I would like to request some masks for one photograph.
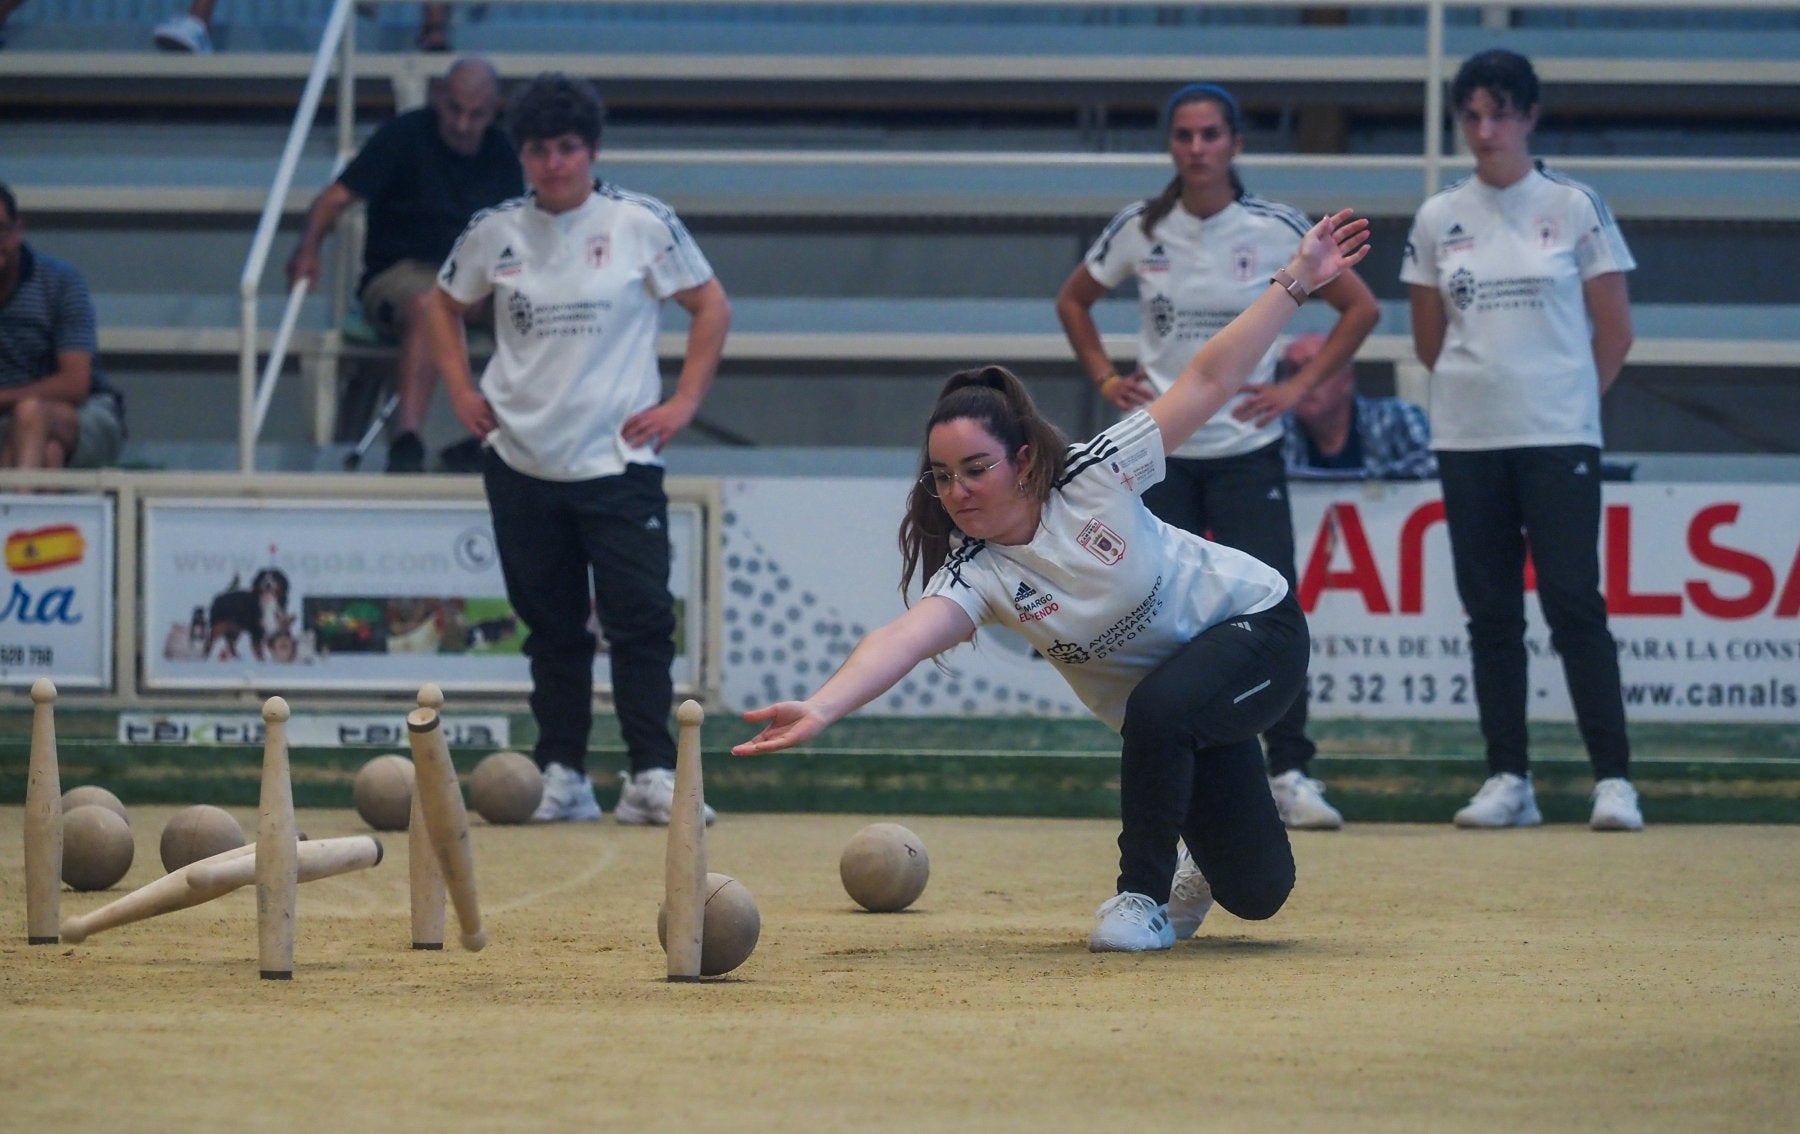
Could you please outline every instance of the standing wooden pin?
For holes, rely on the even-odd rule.
[[[450,900],[455,909],[461,931],[460,941],[466,950],[479,951],[487,944],[478,905],[466,809],[436,709],[418,708],[407,717],[415,769],[415,791],[420,798],[424,818]]]
[[[29,690],[34,705],[24,823],[24,861],[26,878],[27,940],[30,945],[58,944],[63,857],[60,782],[54,720],[55,685],[49,678],[38,678]]]
[[[279,696],[267,699],[261,711],[266,725],[255,861],[260,976],[266,980],[292,980],[298,881],[297,831],[294,811],[287,739],[288,704]]]
[[[423,793],[418,789],[416,765],[408,832],[410,900],[412,943],[413,950],[442,950],[446,919],[446,895],[444,878],[432,844],[422,805]],[[436,684],[428,683],[419,688],[418,706],[439,713],[444,702],[442,691]]]
[[[673,804],[668,828],[665,861],[665,886],[667,979],[671,981],[695,981],[701,977],[707,863],[700,739],[703,710],[697,702],[688,699],[676,710],[679,727]]]

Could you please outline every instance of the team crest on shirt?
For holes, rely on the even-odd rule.
[[[1075,643],[1058,640],[1042,651],[1053,661],[1067,665],[1083,664],[1093,658],[1088,650]]]
[[[1451,301],[1458,310],[1467,310],[1472,304],[1475,298],[1476,284],[1474,276],[1465,268],[1459,268],[1448,280],[1448,290]]]
[[[534,324],[533,304],[523,292],[514,292],[508,301],[508,313],[516,332],[522,336],[530,333]]]
[[[1168,297],[1158,294],[1148,304],[1154,333],[1159,337],[1165,337],[1172,331],[1174,324],[1174,305]]]
[[[607,235],[589,236],[586,243],[586,262],[589,267],[596,270],[603,269],[609,261],[610,249],[610,240]]]
[[[1014,595],[1013,604],[1020,622],[1030,622],[1042,620],[1061,608],[1051,593],[1039,591],[1028,583],[1021,581]]]
[[[1076,543],[1108,567],[1122,562],[1126,552],[1125,542],[1116,533],[1097,519],[1089,519],[1076,537]]]
[[[1541,217],[1535,220],[1533,226],[1539,246],[1541,250],[1549,250],[1555,247],[1561,235],[1559,222],[1555,218]]]
[[[1237,282],[1242,283],[1250,281],[1255,275],[1256,256],[1254,248],[1247,246],[1241,246],[1233,249],[1231,255],[1234,277]]]

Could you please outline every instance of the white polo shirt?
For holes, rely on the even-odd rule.
[[[1144,676],[1203,631],[1229,619],[1274,607],[1289,590],[1280,573],[1253,557],[1161,522],[1142,503],[1138,495],[1163,478],[1166,466],[1160,430],[1142,409],[1084,443],[1069,447],[1067,468],[1044,507],[1037,532],[1028,543],[1014,547],[964,539],[924,587],[923,596],[943,596],[957,603],[976,624],[1003,624],[1019,632],[1056,667],[1082,702],[1115,731],[1122,725],[1127,698]]]
[[[1092,277],[1109,290],[1136,276],[1141,314],[1137,360],[1159,392],[1167,390],[1201,345],[1253,303],[1269,285],[1271,275],[1290,261],[1312,223],[1296,208],[1247,194],[1212,217],[1201,219],[1177,204],[1147,238],[1138,223],[1146,204],[1137,202],[1118,213],[1086,254],[1086,265]],[[1231,413],[1244,395],[1239,393],[1170,456],[1223,457],[1254,451],[1283,437],[1279,419],[1264,426],[1237,420]],[[1273,345],[1247,378],[1252,383],[1271,382],[1279,352]]]
[[[1611,213],[1593,189],[1556,174],[1535,170],[1505,189],[1496,189],[1473,176],[1430,197],[1419,208],[1402,258],[1401,281],[1439,290],[1447,320],[1444,343],[1428,385],[1433,449],[1473,450],[1560,445],[1601,445],[1600,394],[1592,347],[1592,329],[1582,290],[1584,281],[1606,273],[1632,270],[1636,264]]]
[[[625,420],[662,400],[656,346],[661,300],[712,279],[712,269],[672,210],[656,199],[596,181],[594,192],[577,208],[557,215],[543,211],[530,193],[474,215],[438,274],[439,286],[465,305],[493,294],[496,348],[479,382],[500,423],[493,447],[511,468],[542,479],[569,481],[619,474],[627,464],[661,464],[653,447],[628,445],[619,434]]]

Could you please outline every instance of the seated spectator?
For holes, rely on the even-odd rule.
[[[1353,364],[1347,362],[1305,394],[1285,420],[1284,459],[1290,478],[1421,479],[1437,477],[1437,462],[1431,450],[1428,420],[1420,407],[1395,397],[1370,398],[1356,395]],[[1326,341],[1323,334],[1311,333],[1298,336],[1285,350],[1276,369],[1277,381],[1293,374],[1317,356]]]
[[[498,76],[486,60],[465,57],[435,86],[430,106],[399,115],[376,131],[340,175],[313,202],[303,234],[286,268],[290,284],[303,277],[317,284],[321,247],[345,210],[359,200],[367,203],[367,229],[358,294],[365,317],[372,327],[400,345],[397,385],[399,403],[391,427],[388,472],[416,472],[424,470],[424,449],[419,433],[437,380],[418,312],[436,290],[437,273],[474,213],[520,195],[525,179],[515,150],[494,121],[500,106]]]
[[[0,466],[19,468],[99,467],[116,461],[124,440],[123,401],[95,369],[96,325],[93,303],[85,281],[72,266],[26,246],[15,195],[0,183]]]
[[[211,54],[214,49],[212,38],[212,16],[218,0],[191,0],[187,14],[170,18],[156,27],[154,34],[154,45],[166,51],[193,54]],[[430,52],[448,52],[451,46],[449,37],[450,5],[443,3],[422,4],[421,23],[416,42],[419,50]],[[4,23],[4,16],[23,0],[0,0],[0,23]]]

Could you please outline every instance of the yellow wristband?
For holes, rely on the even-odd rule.
[[[1101,394],[1105,395],[1110,385],[1116,382],[1124,382],[1123,378],[1115,372],[1109,374],[1099,382],[1098,389]]]

